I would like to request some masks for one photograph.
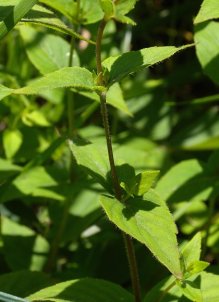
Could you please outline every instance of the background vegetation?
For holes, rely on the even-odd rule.
[[[104,14],[98,0],[65,1],[39,0],[39,8],[34,0],[21,18],[11,25],[10,12],[19,1],[6,1],[0,0],[1,29],[0,68],[1,96],[0,109],[0,173],[1,189],[0,193],[1,223],[0,258],[0,291],[24,298],[42,289],[59,282],[77,279],[81,280],[68,301],[84,302],[113,301],[121,295],[124,301],[133,301],[132,296],[113,285],[92,279],[81,279],[85,277],[102,279],[118,284],[131,292],[131,284],[125,250],[120,230],[107,220],[100,204],[99,195],[106,193],[111,172],[106,177],[108,184],[98,173],[98,167],[105,166],[105,139],[98,97],[94,92],[60,87],[48,91],[42,84],[40,89],[31,84],[31,80],[69,66],[82,66],[92,71],[94,78],[96,73],[95,45],[79,39],[75,33],[96,42],[98,25]],[[178,228],[178,243],[183,245],[200,232],[202,239],[201,259],[212,264],[205,270],[215,274],[202,275],[214,288],[219,279],[219,221],[218,211],[219,131],[218,106],[219,62],[219,26],[217,20],[211,20],[219,17],[219,4],[211,9],[211,16],[199,15],[201,19],[194,20],[200,9],[202,0],[168,0],[139,0],[129,15],[138,25],[116,23],[114,19],[108,22],[102,42],[102,59],[125,52],[155,46],[181,46],[195,41],[196,45],[188,48],[161,63],[132,74],[113,86],[108,95],[110,122],[114,150],[120,179],[125,182],[132,176],[132,166],[137,173],[147,170],[160,170],[159,175],[153,185],[162,198],[166,201]],[[134,241],[143,297],[149,292],[143,302],[158,301],[161,285],[156,285],[170,274],[142,243]],[[219,295],[212,290],[202,301],[198,293],[177,292],[165,297],[161,301],[189,301],[219,302]],[[86,154],[86,164],[84,164],[83,141],[92,141],[96,147],[95,151],[91,145]],[[31,300],[60,301],[66,300],[61,298],[54,300],[48,296],[42,297],[35,295]],[[199,240],[195,237],[197,242],[189,246],[190,252],[200,251]],[[100,288],[105,291],[99,299],[89,288]],[[74,138],[78,143],[72,146],[74,159],[66,138]],[[83,298],[76,292],[86,292],[89,298]],[[97,165],[97,171],[90,171],[93,164]],[[18,89],[28,85],[33,88]],[[115,297],[109,296],[119,290]],[[57,82],[63,77],[59,74]]]

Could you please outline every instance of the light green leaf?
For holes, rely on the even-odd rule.
[[[178,286],[174,286],[175,282],[173,277],[168,278],[162,281],[157,285],[147,294],[143,300],[143,302],[150,302],[159,301],[159,300],[168,288],[170,288],[169,289],[167,294],[164,296],[167,298],[160,301],[170,302],[187,301],[187,299],[179,298],[182,297],[182,291]],[[197,282],[195,283],[194,277],[191,277],[191,285],[194,282],[197,287],[201,289],[202,296],[203,302],[208,302],[219,301],[219,293],[218,288],[219,280],[219,276],[217,275],[211,274],[213,273],[202,272],[197,278]],[[172,284],[171,288],[168,287]]]
[[[104,14],[101,8],[99,0],[91,0],[93,1],[87,0],[81,0],[81,4],[80,21],[79,19],[80,24],[90,24],[95,23],[99,21],[103,18]]]
[[[209,266],[209,263],[203,261],[199,261],[201,253],[201,233],[199,232],[188,242],[182,250],[182,256],[183,266],[185,271],[184,278],[188,278],[191,276],[199,273]]]
[[[73,0],[65,0],[63,3],[63,0],[40,0],[40,2],[45,4],[50,7],[66,16],[70,21],[76,24],[90,24],[95,23],[99,21],[103,18],[104,14],[101,8],[99,0],[80,0],[80,11],[78,14],[77,9],[77,3],[72,1]]]
[[[73,19],[75,18],[77,11],[77,4],[71,0],[64,0],[66,1],[60,0],[39,0],[39,2],[45,4],[51,8],[52,8],[57,11],[61,13],[65,16],[71,21],[77,22]]]
[[[115,83],[115,84],[111,86],[107,92],[106,97],[107,103],[118,109],[127,114],[130,116],[132,116],[132,113],[130,112],[124,99],[123,93],[121,88],[119,84],[117,83]]]
[[[137,0],[118,0],[116,3],[116,9],[117,13],[122,14],[120,15],[125,15],[130,12],[130,11],[134,9],[135,3],[136,5]]]
[[[46,118],[43,113],[38,110],[34,110],[36,111],[28,112],[27,112],[22,115],[22,119],[23,123],[29,126],[33,126],[35,125],[43,127],[47,127],[51,125],[50,124]]]
[[[19,28],[23,40],[28,57],[33,64],[42,74],[46,74],[62,68],[67,67],[69,63],[70,49],[70,44],[65,40],[57,35],[53,35],[39,32],[34,28],[27,26],[22,26]],[[79,59],[75,51],[72,58],[74,66],[79,65]]]
[[[5,151],[6,157],[10,159],[11,158],[16,154],[19,149],[21,145],[23,140],[22,133],[17,129],[6,129],[3,133],[3,146]]]
[[[182,252],[183,260],[185,265],[185,269],[188,270],[186,269],[192,265],[192,264],[200,259],[201,251],[201,233],[199,232],[189,241],[183,249]]]
[[[110,169],[109,164],[106,147],[105,145],[96,143],[96,144],[87,143],[78,141],[70,141],[69,139],[69,146],[78,165],[82,166],[85,171],[95,179],[104,187],[110,190],[110,186],[108,180],[110,176],[109,174]]]
[[[127,175],[127,182],[125,182],[121,183],[121,185],[129,195],[143,196],[152,186],[159,173],[159,171],[153,170],[150,170],[139,173],[138,175],[137,175],[133,177],[130,177],[130,175]]]
[[[203,261],[197,261],[193,262],[187,269],[187,272],[185,274],[185,278],[187,278],[191,276],[196,275],[200,273],[206,269],[210,264],[210,263]]]
[[[202,295],[202,293],[201,289],[193,285],[193,283],[187,281],[180,283],[181,282],[177,282],[180,289],[185,297],[186,297],[191,301],[200,302],[204,302]]]
[[[152,170],[154,171],[145,171],[136,175],[136,184],[134,188],[133,193],[134,195],[141,196],[145,194],[152,186],[159,173],[159,171]]]
[[[181,47],[168,46],[162,47],[153,47],[147,48],[137,51],[133,51],[125,53],[119,56],[114,57],[110,57],[103,61],[103,66],[105,69],[108,79],[108,83],[110,86],[113,82],[117,82],[129,74],[158,63],[170,57],[176,53],[192,45],[186,45]]]
[[[86,279],[81,279],[68,281],[56,284],[56,285],[46,288],[28,297],[29,301],[43,301],[66,302],[122,302],[120,301],[129,302],[134,302],[133,296],[127,291],[121,287],[113,283],[107,281],[95,279],[88,278]]]
[[[6,97],[10,95],[11,95],[11,94],[13,91],[13,89],[11,89],[2,85],[0,85],[0,100],[1,100]]]
[[[219,7],[218,0],[204,0],[202,3],[201,7],[194,21],[195,24],[203,22],[209,20],[219,18]]]
[[[105,88],[99,86],[95,86],[92,73],[85,68],[77,67],[66,67],[61,69],[60,69],[51,73],[47,74],[43,77],[31,81],[29,85],[25,87],[11,90],[10,91],[11,94],[19,94],[30,95],[39,94],[44,91],[47,90],[59,88],[69,88],[73,87],[78,89],[94,91],[97,90],[101,91]],[[2,99],[7,95],[1,93]],[[7,86],[2,88],[7,89]],[[9,96],[9,91],[8,94]]]
[[[91,72],[84,68],[78,67],[66,67],[51,73],[47,74],[43,77],[32,81],[28,86],[14,90],[13,94],[27,94],[25,95],[37,94],[41,91],[46,90],[60,88],[68,88],[73,87],[79,89],[89,90],[94,91],[102,88],[99,86],[95,86],[92,74]]]
[[[172,167],[158,182],[156,187],[156,191],[166,200],[167,200],[179,189],[187,182],[203,172],[203,168],[201,164],[198,160],[194,159],[190,159],[192,160],[186,160],[179,163]],[[181,200],[177,200],[178,202]]]
[[[114,16],[115,9],[115,5],[112,0],[100,0],[100,4],[103,11],[105,15],[104,17],[107,21],[108,20]]]
[[[117,15],[113,18],[119,22],[126,24],[129,24],[133,26],[137,24],[130,18],[129,17],[117,14],[115,14]]]
[[[115,17],[113,18],[119,22],[132,25],[136,25],[136,24],[133,20],[126,16],[125,15],[131,11],[134,7],[136,3],[136,0],[120,0],[116,2],[116,8]]]
[[[89,43],[94,44],[96,43],[80,35],[76,32],[70,28],[63,22],[52,12],[44,7],[39,5],[35,5],[33,9],[21,20],[24,23],[30,23],[36,25],[47,27],[65,34],[73,36],[78,39],[83,40]]]
[[[219,84],[219,50],[218,52],[219,46],[219,23],[214,21],[208,21],[210,22],[206,22],[196,25],[195,28],[195,33],[194,37],[196,46],[196,52],[199,60],[203,69],[204,73],[208,75],[216,84]]]
[[[37,0],[21,0],[13,1],[12,3],[14,4],[13,9],[10,5],[10,1],[4,1],[0,0],[0,10],[1,14],[0,23],[0,39],[1,39],[11,30],[12,30],[15,25],[20,21],[23,16],[27,14],[30,9],[37,3]]]
[[[35,167],[31,169],[26,171],[25,171],[18,176],[12,183],[19,191],[26,195],[33,194],[36,189],[41,188],[49,187],[57,185],[57,183],[55,179],[48,173],[44,167]]]
[[[182,273],[180,263],[180,257],[176,237],[177,230],[172,217],[166,205],[153,190],[149,190],[144,196],[144,198],[129,198],[124,205],[113,197],[101,196],[100,201],[109,219],[124,232],[128,234],[147,246],[157,259],[168,268],[171,273],[178,279],[182,278]]]

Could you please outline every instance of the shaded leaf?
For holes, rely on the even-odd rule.
[[[18,166],[13,164],[8,160],[1,158],[0,159],[0,180],[1,182],[8,178],[10,176],[20,172],[21,171],[21,167]]]
[[[51,281],[49,277],[45,274],[41,272],[31,272],[27,270],[22,270],[24,271],[12,272],[13,273],[2,274],[0,277],[0,291],[3,291],[17,296],[24,297],[31,294],[44,287],[51,285]]]
[[[31,27],[27,26],[22,26],[19,28],[23,40],[28,57],[32,63],[42,74],[46,74],[54,71],[64,67],[67,67],[69,63],[70,51],[70,44],[62,38],[58,36],[44,33],[42,33]],[[74,65],[79,65],[79,60],[75,51],[72,58]]]
[[[104,187],[108,189],[110,189],[110,187],[108,181],[109,173],[110,169],[109,164],[106,147],[102,144],[92,144],[88,142],[72,141],[69,140],[69,145],[75,159],[78,165],[82,166],[85,171],[95,179]]]
[[[36,25],[44,26],[68,35],[73,36],[78,39],[83,40],[89,43],[94,44],[96,43],[82,36],[70,28],[63,22],[52,12],[44,7],[39,5],[36,5],[25,17],[20,20],[24,23],[30,23]]]
[[[13,29],[16,24],[20,21],[37,2],[37,0],[21,0],[13,1],[11,6],[10,1],[6,2],[1,0],[0,3],[1,10],[3,10],[3,12],[1,12],[0,25],[0,39],[4,37],[9,31]]]
[[[63,282],[50,287],[44,289],[28,297],[28,301],[37,301],[41,300],[45,301],[64,302],[109,302],[122,302],[120,301],[129,302],[133,302],[134,300],[133,296],[123,288],[117,285],[110,282],[96,279],[86,278],[88,279],[81,279]]]
[[[57,11],[61,13],[65,16],[71,21],[77,22],[75,21],[78,21],[73,19],[75,18],[77,11],[77,4],[75,3],[71,0],[64,0],[66,1],[60,0],[39,0],[39,2],[45,4],[51,8],[52,8]]]
[[[103,66],[107,72],[108,84],[111,85],[112,83],[120,80],[129,74],[137,71],[143,68],[149,67],[162,61],[170,57],[179,51],[191,46],[192,45],[186,45],[178,48],[173,46],[157,47],[152,47],[143,49],[138,51],[134,51],[128,52],[116,57],[110,57],[103,61]]]
[[[33,231],[29,228],[25,226],[15,222],[5,217],[2,217],[2,236],[4,245],[3,246],[3,250],[5,258],[9,265],[13,270],[26,269],[40,271],[45,263],[46,258],[46,254],[49,250],[49,246],[46,240],[42,236],[38,235]],[[16,249],[16,253],[14,252]]]
[[[177,230],[172,217],[166,205],[153,190],[149,190],[144,196],[144,198],[129,198],[124,205],[113,197],[101,196],[100,201],[109,219],[124,232],[128,234],[147,246],[157,259],[164,265],[178,278],[182,278],[182,274],[180,264],[180,257],[176,237]]]

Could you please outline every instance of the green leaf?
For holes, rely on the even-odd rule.
[[[39,0],[39,2],[45,4],[51,8],[61,13],[65,16],[71,21],[77,22],[76,21],[78,20],[74,20],[75,17],[77,13],[77,4],[75,3],[71,0],[64,0],[66,1],[60,0]]]
[[[78,15],[77,8],[77,4],[71,0],[65,0],[63,3],[63,0],[40,0],[41,3],[43,3],[59,12],[66,16],[70,21],[76,24],[90,24],[95,23],[99,21],[103,18],[104,14],[101,8],[99,0],[80,0],[80,11]]]
[[[69,62],[70,50],[70,44],[62,38],[58,36],[39,32],[34,28],[27,26],[23,26],[19,28],[20,30],[21,36],[24,42],[25,47],[28,57],[32,63],[43,75],[68,66]],[[79,65],[79,59],[75,51],[72,58],[74,65]]]
[[[203,172],[203,168],[201,164],[198,160],[194,159],[190,159],[192,160],[186,160],[179,163],[172,167],[158,182],[156,187],[156,191],[166,200],[170,199],[172,195],[186,183],[189,183],[187,182]],[[182,197],[179,201],[177,202],[182,201]]]
[[[202,296],[202,292],[200,288],[195,284],[194,284],[191,282],[186,281],[184,282],[177,282],[178,286],[182,292],[184,296],[188,298],[191,301],[199,302],[203,302],[204,301]]]
[[[117,14],[116,15],[114,18],[115,20],[121,23],[128,24],[132,25],[133,26],[137,24],[130,18],[129,17]]]
[[[124,99],[123,93],[121,88],[119,84],[117,83],[113,84],[115,85],[110,86],[109,90],[107,91],[106,98],[107,103],[118,109],[127,114],[130,116],[132,116],[132,113],[130,112]]]
[[[122,111],[124,113],[130,115],[128,116],[132,116],[132,114],[128,108],[126,103],[124,99],[123,92],[119,84],[120,83],[116,83],[109,87],[109,88],[106,93],[106,102],[115,108]],[[88,91],[84,92],[85,91],[79,91],[78,93],[82,95],[99,103],[100,103],[100,101],[99,97],[96,93]]]
[[[218,52],[219,46],[219,23],[214,21],[209,21],[202,23],[195,26],[195,33],[194,37],[196,46],[196,52],[199,60],[203,69],[204,73],[210,77],[216,84],[219,84],[219,50]]]
[[[105,15],[104,17],[107,21],[108,20],[114,16],[115,9],[115,5],[112,0],[100,0],[100,4],[103,11]]]
[[[1,100],[6,97],[10,95],[11,95],[11,94],[13,91],[13,89],[11,89],[2,85],[0,85],[0,100]]]
[[[46,127],[51,126],[50,124],[43,113],[41,111],[37,110],[30,112],[26,112],[22,115],[22,119],[23,123],[29,126],[33,126],[35,125],[43,127]]]
[[[79,22],[81,24],[90,24],[95,23],[99,21],[103,18],[104,14],[101,8],[99,0],[91,0],[93,1],[87,0],[81,0],[81,8]]]
[[[116,6],[115,17],[113,18],[119,22],[132,25],[136,25],[136,24],[133,20],[126,16],[125,15],[131,11],[132,10],[133,10],[136,3],[136,0],[120,0],[116,2]]]
[[[103,61],[103,66],[107,74],[108,79],[108,83],[110,86],[113,82],[117,82],[129,74],[137,71],[143,68],[149,67],[171,57],[174,54],[191,46],[192,45],[186,45],[181,47],[168,46],[162,47],[153,47],[147,48],[137,51],[133,51],[125,53],[119,56],[114,57],[110,57]]]
[[[8,178],[9,177],[20,172],[21,171],[21,167],[18,166],[13,164],[8,160],[1,158],[0,159],[0,182],[2,182]]]
[[[17,270],[28,269],[38,271],[42,270],[44,264],[46,259],[46,253],[48,253],[49,247],[48,243],[42,236],[37,234],[29,228],[25,226],[15,222],[5,217],[2,217],[2,228],[3,248],[3,252],[6,260],[9,265],[13,270]],[[14,252],[16,249],[16,253]]]
[[[207,150],[218,149],[219,145],[219,122],[217,112],[214,107],[213,109],[208,108],[208,110],[206,110],[202,113],[200,112],[199,116],[188,124],[183,126],[175,135],[173,135],[170,141],[170,145],[174,147],[180,148],[184,150]]]
[[[201,251],[201,233],[199,232],[189,241],[183,249],[182,252],[182,254],[186,270],[187,270],[187,268],[200,259]]]
[[[73,36],[78,39],[83,40],[89,43],[94,44],[96,43],[80,35],[76,32],[70,28],[55,15],[54,13],[47,9],[39,5],[36,5],[21,21],[24,23],[28,23],[41,26],[47,27],[49,28],[68,35]]]
[[[66,302],[119,302],[123,301],[128,302],[134,302],[134,298],[131,294],[121,287],[117,285],[107,281],[95,279],[88,278],[86,279],[81,279],[63,282],[50,287],[44,289],[28,297],[28,301],[43,301]]]
[[[1,20],[0,21],[0,39],[1,39],[11,30],[12,30],[15,25],[20,21],[23,16],[27,14],[30,9],[37,3],[37,0],[17,0],[14,5],[15,6],[10,6],[10,2],[3,1],[1,0],[0,3]]]
[[[206,269],[210,264],[210,263],[203,261],[197,261],[193,262],[187,269],[187,272],[185,274],[185,278],[187,278],[191,276],[196,275],[200,273]]]
[[[6,129],[3,133],[3,144],[5,152],[7,158],[13,158],[13,157],[17,152],[19,149],[21,145],[23,140],[22,133],[17,129],[12,129],[14,130],[8,129]]]
[[[161,300],[163,302],[173,302],[183,301],[187,302],[187,299],[182,298],[182,290],[178,286],[174,286],[175,282],[173,277],[168,278],[162,281],[157,285],[147,294],[143,300],[143,302],[150,302],[159,301],[162,295],[166,297]],[[211,273],[203,272],[198,277],[196,282],[193,277],[189,278],[191,279],[190,285],[191,284],[195,283],[196,287],[201,289],[202,297],[202,302],[208,302],[219,301],[219,293],[218,288],[219,280],[219,276]],[[171,283],[172,287],[170,288]]]
[[[194,211],[203,212],[203,205],[200,204],[200,201],[204,201],[208,199],[218,195],[219,183],[215,175],[210,175],[206,169],[206,165],[196,160],[186,160],[176,165],[169,170],[158,182],[156,189],[161,196],[169,203],[179,208],[179,212],[175,215],[180,217],[183,213],[185,211],[192,213]],[[180,210],[182,212],[180,215]],[[192,210],[193,204],[194,206]]]
[[[202,3],[201,7],[194,21],[194,24],[200,23],[209,20],[219,18],[219,9],[218,0],[204,0]]]
[[[110,190],[110,186],[108,181],[109,177],[110,169],[109,164],[106,147],[105,145],[96,143],[92,144],[88,142],[72,141],[69,140],[69,146],[78,165],[82,166],[85,171],[95,179],[104,187]]]
[[[25,171],[18,176],[12,183],[19,191],[26,195],[33,194],[36,189],[41,188],[49,187],[57,185],[57,183],[55,179],[48,173],[44,167],[35,167],[31,169],[26,171]]]
[[[149,190],[144,196],[144,198],[129,198],[124,205],[113,197],[101,196],[100,201],[109,219],[124,232],[128,234],[147,246],[157,259],[168,268],[171,273],[177,278],[182,278],[182,273],[180,265],[180,257],[176,237],[177,230],[172,217],[166,205],[153,190]]]
[[[31,81],[29,85],[25,87],[11,90],[11,94],[18,94],[31,95],[38,94],[43,91],[52,89],[61,88],[69,88],[73,87],[78,89],[94,91],[97,90],[103,90],[103,87],[95,86],[92,73],[85,68],[77,67],[66,67],[61,69],[60,69],[51,73],[47,74],[43,77]],[[1,99],[5,97],[4,93]]]
[[[137,1],[138,0],[120,0],[116,1],[116,12],[122,15],[126,15],[128,13],[132,10],[133,10]]]
[[[45,274],[41,272],[31,272],[27,270],[23,270],[21,271],[4,274],[3,273],[0,277],[0,291],[7,292],[13,295],[24,297],[33,293],[39,290],[44,287],[51,285],[51,281],[49,277]]]
[[[159,171],[153,170],[150,170],[139,173],[138,175],[137,175],[133,177],[129,177],[131,176],[127,174],[127,182],[122,182],[121,185],[126,191],[129,195],[143,196],[152,186],[159,173]]]

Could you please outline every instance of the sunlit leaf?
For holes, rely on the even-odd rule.
[[[109,219],[124,232],[128,234],[147,246],[157,259],[171,271],[177,278],[181,278],[182,274],[180,264],[180,257],[176,237],[176,227],[172,217],[166,205],[153,190],[149,190],[144,196],[143,198],[129,198],[124,205],[113,197],[101,196],[100,201]]]

